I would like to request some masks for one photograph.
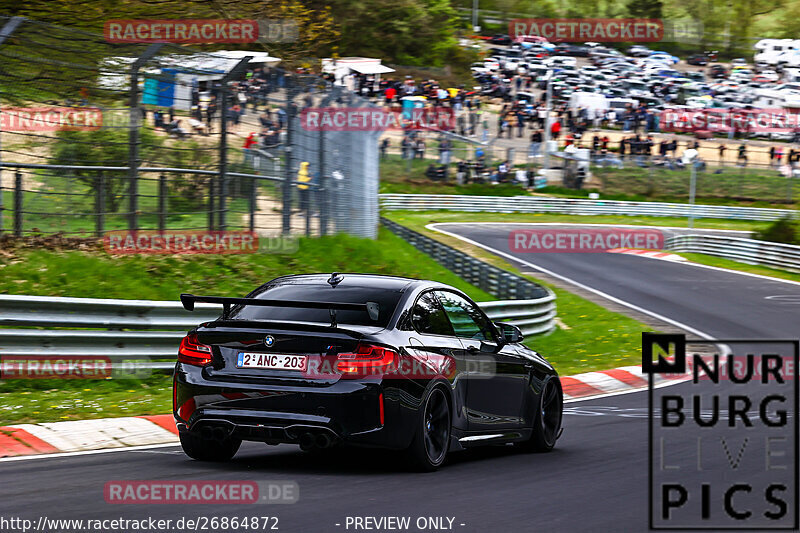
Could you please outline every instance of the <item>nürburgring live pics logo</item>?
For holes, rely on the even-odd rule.
[[[649,525],[651,529],[710,530],[798,530],[798,364],[799,340],[713,340],[687,341],[683,335],[643,333],[643,371],[649,379]],[[685,382],[666,387],[654,386],[658,374],[684,374]]]

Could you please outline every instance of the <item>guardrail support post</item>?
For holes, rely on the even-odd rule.
[[[23,215],[22,211],[23,207],[23,185],[22,174],[18,169],[15,174],[14,199],[14,235],[21,238],[23,229]]]

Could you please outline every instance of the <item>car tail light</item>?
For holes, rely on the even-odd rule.
[[[384,404],[384,398],[383,393],[380,393],[379,398],[379,413],[380,423],[383,427],[385,421]]]
[[[392,372],[396,369],[399,358],[399,354],[393,350],[379,346],[364,344],[359,344],[354,352],[342,353],[338,354],[336,365],[336,369],[344,375],[356,375],[383,374]]]
[[[212,360],[212,350],[210,346],[199,343],[196,334],[190,334],[182,339],[178,353],[178,361],[184,363],[196,366],[204,366],[210,364]]]

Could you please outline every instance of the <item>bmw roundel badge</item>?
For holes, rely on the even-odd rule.
[[[264,340],[264,344],[268,347],[272,347],[275,341],[274,337],[271,335],[267,335]]]

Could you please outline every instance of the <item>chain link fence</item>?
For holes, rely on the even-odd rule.
[[[168,44],[138,45],[109,43],[100,35],[16,17],[0,17],[0,231],[21,235],[32,234],[101,235],[114,230],[248,230],[266,234],[320,234],[343,232],[372,238],[377,234],[377,138],[370,132],[324,132],[303,130],[297,116],[302,106],[368,106],[368,102],[318,77],[283,70],[279,59],[262,52],[233,50],[212,52]]]

